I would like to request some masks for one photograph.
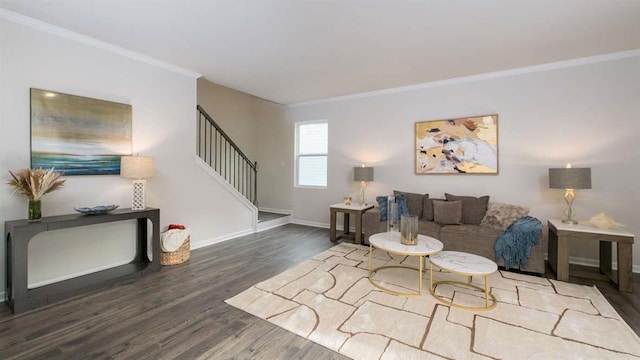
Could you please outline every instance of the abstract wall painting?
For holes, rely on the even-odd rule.
[[[417,122],[415,126],[415,174],[498,174],[498,138],[497,125],[498,115],[486,115],[454,119]]]
[[[31,88],[31,168],[52,168],[67,175],[105,175],[120,174],[120,158],[124,155],[131,155],[132,135],[132,109],[130,105]]]

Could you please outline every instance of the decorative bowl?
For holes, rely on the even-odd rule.
[[[74,206],[74,210],[79,212],[85,215],[94,215],[105,214],[110,212],[118,208],[120,206],[118,205],[99,205],[101,206],[89,207],[83,207],[75,208]]]

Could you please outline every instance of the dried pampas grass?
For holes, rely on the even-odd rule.
[[[13,179],[7,181],[7,184],[14,188],[14,191],[20,193],[25,196],[30,200],[40,200],[44,195],[63,187],[66,180],[59,180],[62,174],[54,172],[54,168],[45,170],[41,169],[22,169],[14,173],[9,171]]]

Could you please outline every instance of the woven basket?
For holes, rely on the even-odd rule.
[[[160,255],[160,265],[173,265],[180,264],[190,259],[190,237],[187,237],[183,244],[177,250],[173,252],[164,252],[161,248]]]

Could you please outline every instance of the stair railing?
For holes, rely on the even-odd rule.
[[[197,152],[199,157],[204,161],[238,191],[253,204],[257,206],[257,174],[258,166],[257,162],[252,162],[240,149],[201,106],[197,104],[198,116],[198,131]]]

